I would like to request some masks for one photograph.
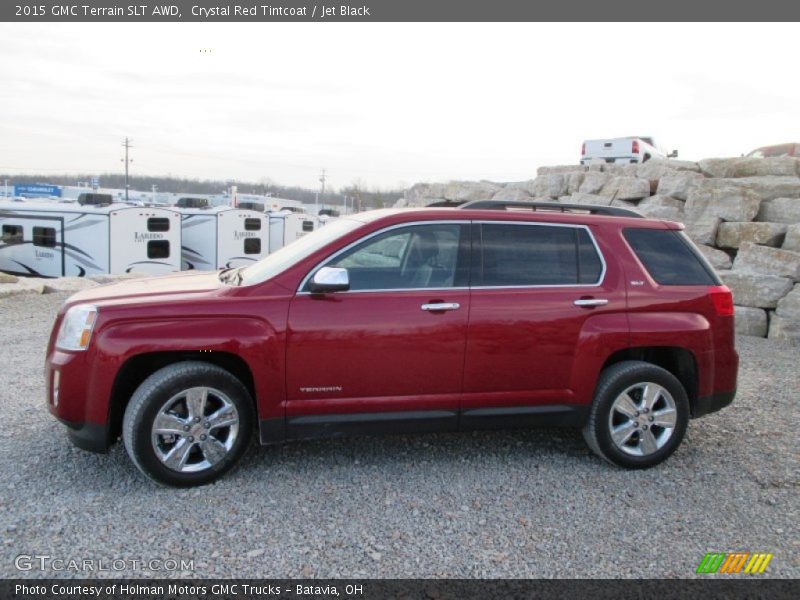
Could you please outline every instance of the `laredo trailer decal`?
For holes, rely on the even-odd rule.
[[[109,217],[109,255],[110,269],[112,273],[128,273],[134,271],[140,271],[153,274],[162,274],[181,270],[181,231],[180,214],[172,210],[157,208],[126,207],[111,210]]]
[[[243,209],[232,209],[219,212],[217,225],[218,229],[217,246],[218,268],[229,268],[249,265],[259,260],[268,254],[270,250],[270,232],[269,219],[264,213]]]

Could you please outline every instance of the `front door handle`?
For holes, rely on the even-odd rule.
[[[456,310],[460,308],[460,303],[428,303],[421,305],[421,310],[426,311],[445,311]]]
[[[580,307],[588,307],[603,306],[607,305],[609,301],[606,299],[582,298],[574,301],[574,305]]]

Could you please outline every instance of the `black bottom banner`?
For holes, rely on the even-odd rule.
[[[800,598],[800,580],[728,579],[715,578],[692,580],[373,580],[298,580],[284,579],[262,580],[208,579],[186,580],[130,580],[96,579],[0,580],[0,598],[22,600],[155,600],[159,599],[262,600],[278,598],[307,599],[328,598],[371,600],[393,599],[404,600],[539,599],[656,599],[660,600],[693,598],[714,599],[762,598],[773,600]]]

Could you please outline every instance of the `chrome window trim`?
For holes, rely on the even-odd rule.
[[[325,266],[331,261],[356,246],[372,238],[395,229],[424,225],[435,225],[439,224],[452,225],[468,225],[472,222],[469,220],[431,220],[427,221],[422,221],[408,222],[389,226],[378,230],[349,244],[314,266],[305,276],[298,287],[297,291],[297,295],[311,295],[311,292],[302,291],[308,281],[316,271]],[[446,288],[397,288],[366,290],[349,290],[345,292],[335,292],[339,294],[362,293],[370,293],[392,291],[396,292],[403,291],[438,291],[458,289],[470,289],[466,287],[460,288],[448,287]]]
[[[519,289],[595,288],[603,286],[607,269],[607,264],[604,256],[589,226],[582,224],[554,223],[534,221],[478,220],[430,220],[393,225],[376,231],[349,244],[314,266],[303,279],[297,289],[296,295],[311,295],[311,292],[302,291],[311,277],[317,270],[347,251],[360,244],[376,236],[395,229],[420,225],[442,224],[461,225],[479,224],[484,225],[509,225],[558,227],[585,230],[601,262],[601,271],[597,282],[590,284],[544,284],[488,286],[469,286],[438,288],[393,288],[366,290],[350,290],[336,293],[341,294],[392,292],[445,291]]]

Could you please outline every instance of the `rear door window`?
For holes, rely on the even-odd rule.
[[[661,285],[721,285],[720,281],[712,268],[682,231],[670,230],[629,228],[624,230],[624,237],[652,278]]]
[[[599,283],[602,273],[602,261],[585,227],[541,225],[522,223],[494,223],[481,225],[482,251],[473,264],[472,286],[483,287],[547,286],[594,284]]]

